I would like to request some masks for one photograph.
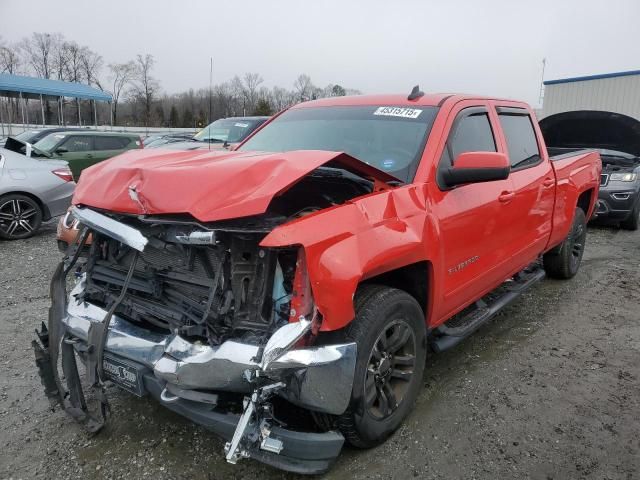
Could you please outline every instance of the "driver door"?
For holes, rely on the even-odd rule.
[[[516,212],[512,206],[513,188],[511,179],[465,184],[446,189],[438,174],[434,193],[435,209],[439,218],[441,250],[443,265],[443,279],[442,300],[435,316],[436,321],[446,319],[495,287],[509,275],[511,250],[509,234]],[[465,152],[503,152],[497,133],[499,128],[495,114],[489,105],[472,105],[464,101],[462,106],[452,112],[451,126],[438,166],[438,172],[454,164],[458,155]]]

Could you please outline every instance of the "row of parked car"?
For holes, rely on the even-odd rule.
[[[174,133],[149,136],[143,139],[138,134],[68,127],[38,129],[25,131],[4,141],[4,148],[0,148],[0,239],[11,240],[23,239],[35,234],[42,222],[54,217],[64,215],[71,201],[76,183],[84,170],[93,165],[132,149],[157,148],[184,150],[233,148],[266,121],[268,117],[237,117],[217,120],[196,134]],[[74,221],[67,216],[61,222],[59,228],[68,235],[73,233]]]
[[[222,149],[233,149],[267,120],[266,116],[221,118],[194,135],[187,133],[170,133],[150,135],[145,138],[127,132],[104,132],[83,128],[66,127],[28,130],[6,139],[4,148],[0,148],[0,239],[26,239],[35,233],[42,222],[65,213],[73,194],[75,185],[83,170],[97,163],[131,149],[148,148],[159,148],[175,150]],[[598,149],[602,158],[603,168],[599,199],[593,220],[617,223],[624,229],[637,230],[640,224],[640,162],[638,142],[594,142],[592,138],[576,138],[577,132],[590,131],[585,126],[586,111],[577,116],[569,116],[559,119],[551,117],[541,121],[541,127],[545,138],[549,139],[555,154],[566,153],[585,147]],[[67,216],[59,225],[61,249],[73,236],[74,219]]]

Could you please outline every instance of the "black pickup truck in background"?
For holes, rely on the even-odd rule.
[[[607,223],[618,223],[623,229],[636,230],[640,227],[640,121],[622,114],[600,111],[571,111],[548,116],[539,122],[550,156],[587,148],[599,150],[603,165],[597,209],[592,220]]]

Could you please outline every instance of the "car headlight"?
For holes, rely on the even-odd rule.
[[[76,219],[71,211],[69,209],[63,218],[63,224],[66,229],[70,229],[74,227],[75,225],[77,228],[77,223]]]
[[[635,173],[612,173],[609,180],[613,181],[634,182],[637,178],[637,174]]]

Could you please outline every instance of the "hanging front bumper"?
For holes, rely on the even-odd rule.
[[[217,405],[218,393],[234,392],[244,395],[261,390],[259,385],[272,382],[279,386],[273,393],[285,398],[292,403],[313,411],[337,415],[346,411],[351,395],[357,351],[355,343],[298,348],[285,348],[266,363],[258,346],[231,340],[214,347],[202,342],[191,342],[177,335],[153,332],[113,315],[106,338],[104,353],[104,370],[115,384],[137,395],[149,395],[165,406],[230,441],[239,430],[243,433],[239,455],[252,458],[279,468],[298,473],[315,474],[328,470],[342,448],[344,437],[335,431],[321,433],[294,431],[281,427],[261,410],[269,401],[265,398],[254,404],[259,407],[244,428],[237,426],[243,417]],[[62,362],[75,356],[74,351],[82,358],[95,350],[92,342],[106,315],[106,311],[94,305],[76,300],[84,287],[81,279],[69,296],[66,309],[59,307],[64,305],[64,296],[52,293],[52,308],[50,312],[49,327],[40,334],[43,348],[34,345],[39,370],[49,398],[60,403],[72,415],[97,430],[103,425],[76,408],[71,408],[63,402],[65,388],[59,388],[48,361],[51,345],[63,345]],[[74,382],[66,387],[71,397],[82,397],[80,382]],[[279,329],[270,339],[278,336]],[[133,381],[128,389],[127,380]],[[108,374],[121,376],[115,379]]]
[[[105,355],[128,360],[149,369],[158,380],[184,390],[227,391],[248,394],[254,387],[248,379],[261,369],[257,359],[261,351],[259,346],[228,339],[216,347],[198,341],[190,342],[178,335],[153,332],[114,315],[110,325],[105,348]],[[270,364],[266,372],[260,371],[259,375],[284,381],[288,385],[279,394],[298,406],[319,412],[339,415],[345,411],[351,396],[357,351],[355,343],[292,348]],[[81,280],[70,294],[65,316],[61,320],[66,332],[81,344],[88,342],[92,326],[102,321],[106,313],[103,309],[89,303],[76,301],[76,297],[82,290],[84,284]]]

